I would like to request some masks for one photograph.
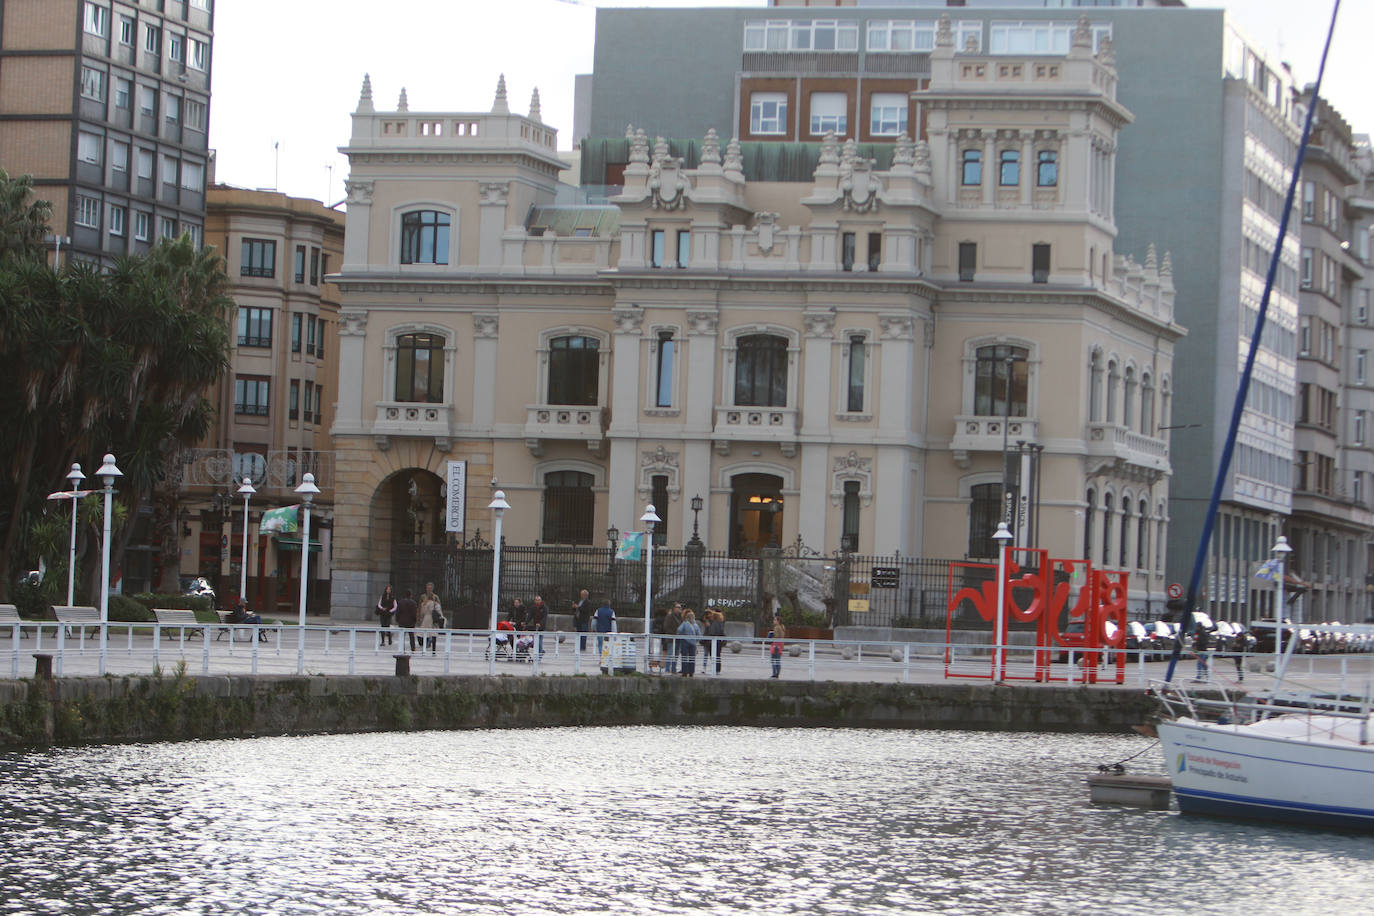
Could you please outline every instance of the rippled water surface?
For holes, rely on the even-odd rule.
[[[719,728],[582,728],[283,738],[92,748],[0,756],[0,912],[7,913],[969,913],[1367,913],[1374,880],[1374,837],[1215,821],[1088,804],[1083,778],[1097,766],[1143,750],[1146,740],[1128,737]],[[1132,772],[1159,772],[1157,747]]]

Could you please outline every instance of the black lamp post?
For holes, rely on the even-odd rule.
[[[606,535],[610,546],[610,551],[608,565],[608,572],[611,582],[611,593],[614,597],[615,592],[616,578],[616,550],[621,531],[613,525],[607,529]]]
[[[694,515],[693,533],[689,543],[694,546],[703,544],[699,538],[698,525],[699,514],[704,505],[704,501],[699,495],[695,495],[692,499],[690,504]]]

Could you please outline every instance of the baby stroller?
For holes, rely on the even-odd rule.
[[[514,637],[513,626],[509,621],[499,621],[494,637],[495,652],[498,659],[504,656],[508,660],[512,659]]]
[[[531,634],[526,633],[518,635],[515,639],[515,661],[520,662],[526,662],[530,661],[532,652],[535,644],[535,637]]]

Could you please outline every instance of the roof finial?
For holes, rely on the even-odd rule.
[[[542,123],[539,91],[536,86],[533,91],[530,104],[529,115],[530,120]]]
[[[370,75],[365,72],[357,108],[358,112],[371,112],[375,110],[373,104],[372,86],[370,80]]]
[[[504,75],[503,73],[499,77],[494,101],[492,109],[492,113],[501,114],[509,114],[509,108],[507,98],[507,90]]]
[[[402,86],[397,105],[397,112],[408,112],[408,99],[406,89]]]

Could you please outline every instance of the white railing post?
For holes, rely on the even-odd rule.
[[[202,631],[202,673],[208,676],[209,672],[210,646],[210,637],[211,627],[207,625]]]
[[[351,676],[355,674],[356,638],[357,632],[355,627],[349,629],[348,667],[348,674]]]
[[[809,662],[809,676],[811,681],[815,682],[815,640],[813,639],[808,642]]]
[[[910,645],[906,644],[903,648],[903,683],[909,683],[910,665]]]
[[[160,624],[154,622],[152,653],[152,660],[155,668],[159,665],[160,659],[160,643],[161,629]]]

